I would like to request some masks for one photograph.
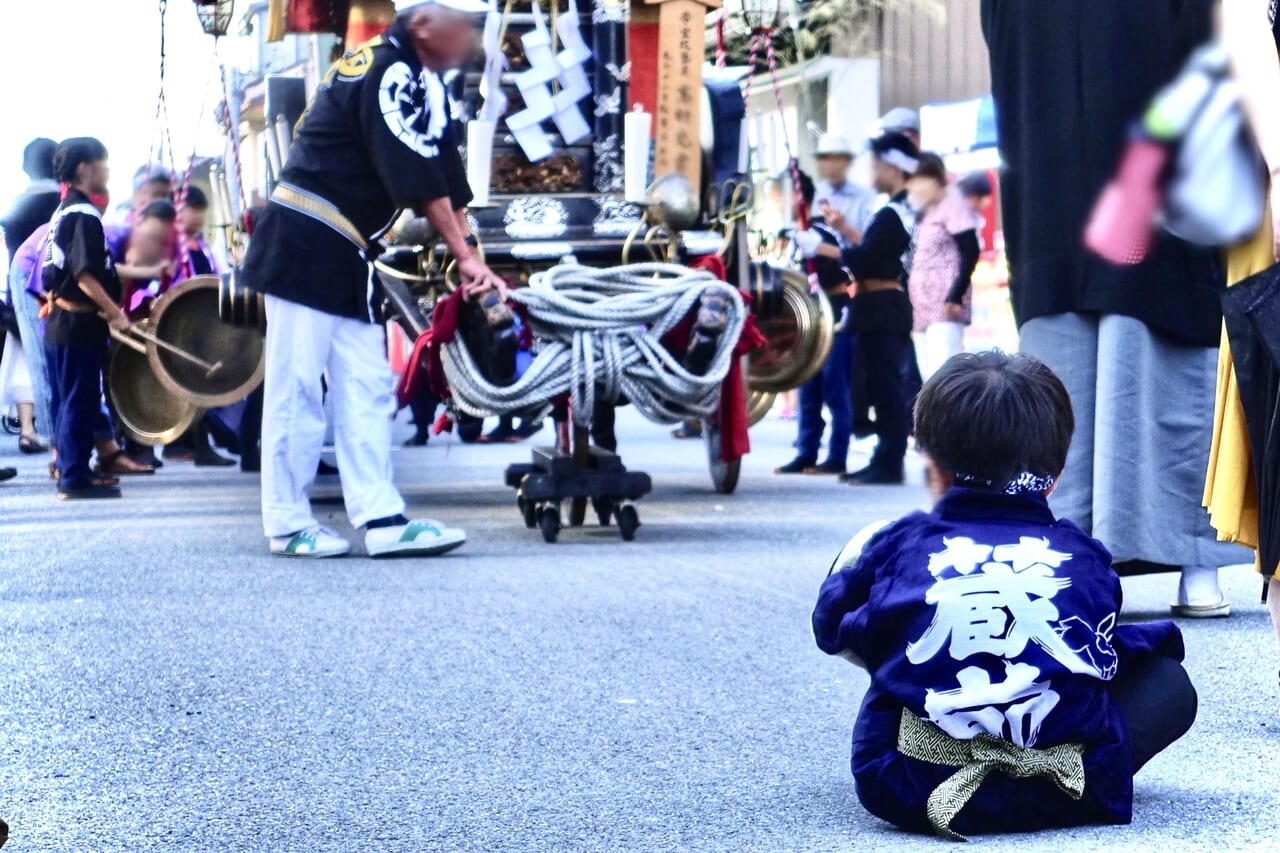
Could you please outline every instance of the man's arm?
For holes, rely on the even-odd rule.
[[[867,229],[860,244],[844,248],[839,254],[845,265],[854,275],[855,279],[864,277],[867,265],[875,259],[900,256],[910,243],[910,237],[897,213],[887,206],[876,214]]]
[[[415,206],[416,211],[427,218],[440,236],[457,262],[464,292],[469,296],[494,288],[505,299],[505,282],[490,270],[473,247],[467,241],[469,230],[464,211],[454,211],[450,197],[444,196]]]
[[[131,321],[121,308],[111,299],[96,276],[86,271],[79,275],[77,281],[79,287],[98,307],[106,319],[111,328],[118,331],[124,331],[132,325]]]

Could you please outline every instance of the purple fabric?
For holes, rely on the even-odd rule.
[[[132,225],[111,225],[103,224],[109,253],[114,263],[118,264],[125,263],[125,258],[132,229]]]
[[[21,270],[23,278],[26,282],[26,291],[32,295],[39,297],[43,292],[41,277],[33,274],[39,269],[45,248],[45,239],[51,225],[46,224],[37,228],[17,250],[14,255],[11,267],[11,275]]]
[[[193,276],[192,264],[190,258],[192,254],[200,253],[206,260],[211,270],[208,274],[219,275],[220,269],[213,252],[203,235],[198,235],[194,238],[186,241],[181,248],[181,262],[176,275],[170,286],[174,286]]]

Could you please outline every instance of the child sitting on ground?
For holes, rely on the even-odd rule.
[[[1027,831],[1092,823],[1127,823],[1131,820],[1133,776],[1145,763],[1187,731],[1195,718],[1197,695],[1179,661],[1184,657],[1181,633],[1171,622],[1117,626],[1122,590],[1107,550],[1069,521],[1056,519],[1045,502],[1064,466],[1074,424],[1069,396],[1054,373],[1031,356],[988,352],[954,356],[924,386],[915,408],[915,435],[927,458],[935,508],[865,530],[846,546],[822,587],[812,621],[817,644],[826,653],[844,655],[869,671],[871,680],[855,725],[851,760],[857,795],[867,811],[902,828],[961,840],[966,833]]]

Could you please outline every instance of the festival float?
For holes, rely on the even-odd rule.
[[[376,262],[388,319],[413,345],[396,389],[402,405],[425,384],[444,400],[458,429],[475,434],[486,415],[549,412],[557,424],[555,446],[534,448],[530,462],[507,467],[505,475],[525,524],[553,543],[565,525],[583,525],[590,506],[601,524],[616,523],[623,539],[633,539],[640,522],[635,502],[651,491],[650,476],[623,465],[612,428],[615,407],[629,404],[654,423],[700,422],[712,484],[723,495],[735,491],[750,427],[769,410],[774,394],[798,387],[819,370],[831,346],[832,318],[826,299],[803,272],[754,261],[750,246],[763,242],[751,227],[765,140],[750,138],[741,79],[704,64],[707,16],[720,0],[506,0],[493,5],[483,24],[482,55],[446,82],[465,131],[465,163],[474,198],[467,215],[487,264],[511,284],[506,306],[463,298],[450,257],[425,220],[404,217]],[[220,282],[198,282],[191,290],[216,289],[216,310],[227,333],[201,340],[168,309],[169,324],[192,336],[177,343],[198,361],[169,353],[163,365],[184,364],[181,379],[162,386],[176,399],[197,407],[225,397],[228,375],[211,395],[212,374],[198,365],[237,364],[235,393],[251,391],[261,376],[260,364],[243,365],[244,333],[258,333],[266,322],[260,295],[237,288],[234,274]],[[348,50],[385,27],[393,17],[391,2],[293,0],[285,25],[338,28],[345,20]],[[218,112],[228,136],[226,161],[213,174],[215,210],[232,246],[251,238],[239,157],[239,141],[223,73],[226,101]],[[295,114],[267,115],[269,175],[278,175],[287,155]],[[232,17],[232,0],[195,0],[203,27],[215,37],[226,33]],[[758,48],[776,76],[767,14],[750,21],[753,59]],[[799,175],[784,133],[792,179]],[[803,224],[807,211],[797,204],[793,215]]]

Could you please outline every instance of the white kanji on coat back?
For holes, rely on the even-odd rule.
[[[935,579],[924,599],[935,608],[933,619],[921,635],[907,646],[906,657],[912,664],[922,665],[944,652],[955,661],[991,655],[1004,666],[1005,681],[994,680],[994,667],[968,666],[956,673],[959,686],[940,685],[928,690],[924,708],[929,719],[954,737],[969,738],[982,730],[1003,737],[1020,746],[1032,746],[1042,721],[1060,700],[1035,662],[1020,660],[1031,646],[1048,654],[1069,672],[1107,679],[1115,674],[1116,656],[1110,642],[1115,620],[1114,613],[1094,627],[1077,615],[1062,620],[1053,598],[1072,585],[1070,576],[1056,573],[1073,555],[1052,549],[1047,538],[1021,537],[1017,543],[984,544],[967,537],[944,539],[945,549],[930,556],[928,569]]]

